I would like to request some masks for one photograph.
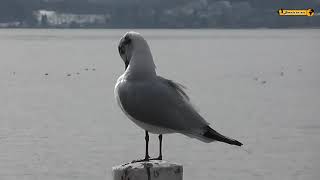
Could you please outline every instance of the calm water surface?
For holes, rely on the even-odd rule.
[[[164,159],[184,164],[185,180],[202,179],[237,179],[254,180],[258,179],[309,180],[320,178],[320,120],[320,71],[319,50],[320,30],[136,30],[142,33],[149,42],[157,65],[157,73],[186,85],[193,102],[203,116],[220,132],[237,139],[246,144],[243,149],[220,143],[207,144],[176,134],[164,136]],[[1,29],[0,34],[0,90],[0,180],[30,179],[61,180],[94,180],[111,179],[111,167],[144,156],[144,132],[127,119],[116,105],[113,94],[114,85],[118,77],[123,73],[124,67],[117,51],[118,40],[126,30],[21,30]],[[157,156],[157,137],[152,135],[150,154]]]

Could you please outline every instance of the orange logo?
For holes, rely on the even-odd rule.
[[[315,12],[314,9],[308,8],[310,9],[305,9],[301,10],[297,9],[290,9],[292,10],[286,9],[280,9],[278,10],[278,14],[281,16],[314,16]]]

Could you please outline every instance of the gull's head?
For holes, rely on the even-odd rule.
[[[129,65],[132,57],[136,52],[142,53],[146,53],[146,54],[150,53],[150,50],[146,40],[142,37],[142,35],[136,32],[131,31],[129,32],[128,32],[121,38],[119,42],[118,49],[120,55],[125,64],[125,68],[126,70]]]

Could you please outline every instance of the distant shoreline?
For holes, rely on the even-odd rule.
[[[103,29],[107,30],[109,29],[113,30],[120,29],[150,29],[150,30],[154,29],[173,30],[182,30],[184,29],[189,30],[187,29],[194,30],[216,30],[214,29],[223,30],[221,29],[230,30],[235,30],[248,29],[246,30],[255,29],[253,30],[260,29],[320,29],[320,27],[265,27],[245,28],[240,28],[242,27],[236,28],[225,27],[205,28],[202,27],[202,28],[178,27],[159,27],[155,28],[141,27],[120,27],[122,28],[112,27],[108,28],[104,27],[98,28],[100,27],[90,27],[80,28],[82,27],[73,28],[53,27],[49,27],[45,28],[41,27],[0,27],[0,29],[52,29],[71,30],[77,30],[81,29],[85,30],[86,29],[90,30],[90,29],[94,30],[95,29],[99,29],[103,30]]]

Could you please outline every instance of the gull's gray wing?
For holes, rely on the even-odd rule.
[[[159,80],[171,87],[172,89],[173,90],[178,94],[182,97],[181,98],[185,99],[186,102],[189,102],[190,100],[189,96],[185,93],[184,89],[186,89],[186,87],[179,83],[175,82],[171,80],[166,79],[162,77],[158,76]]]
[[[192,106],[187,95],[183,90],[183,86],[172,81],[158,76],[157,79],[150,81],[127,81],[118,85],[117,90],[120,105],[127,114],[136,120],[144,123],[181,132],[189,132],[196,129],[201,129],[208,125],[208,124],[198,113]]]

